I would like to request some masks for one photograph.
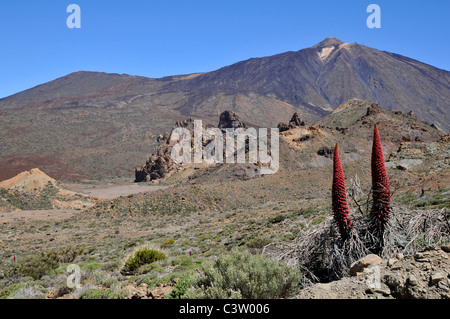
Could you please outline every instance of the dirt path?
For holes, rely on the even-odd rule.
[[[163,186],[145,185],[143,186],[135,184],[118,185],[116,184],[105,185],[83,184],[80,183],[76,184],[72,184],[66,183],[61,185],[67,189],[101,199],[110,199],[121,196],[125,196],[139,193],[144,192],[155,191],[169,187],[167,186]]]

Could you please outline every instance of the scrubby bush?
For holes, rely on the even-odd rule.
[[[29,256],[19,261],[13,265],[11,270],[10,275],[18,275],[31,277],[35,280],[39,279],[43,276],[49,274],[59,266],[59,263],[51,257],[46,254],[42,253],[41,254]]]
[[[184,294],[183,298],[216,299],[233,298],[256,299],[264,299],[285,298],[289,296],[299,288],[299,284],[301,277],[299,270],[277,262],[263,255],[255,255],[234,251],[231,255],[219,257],[210,267],[203,267],[203,272],[194,285]]]
[[[7,272],[11,276],[16,275],[26,277],[30,277],[37,280],[46,275],[52,275],[56,273],[62,273],[63,269],[58,269],[61,263],[68,263],[73,262],[75,258],[83,253],[83,249],[76,247],[68,247],[70,248],[57,249],[49,251],[27,256],[19,259],[16,263],[12,264]]]
[[[163,274],[152,272],[154,273],[149,273],[139,278],[139,279],[135,280],[138,285],[142,284],[143,283],[147,284],[149,288],[156,287],[162,284],[164,285],[172,283],[175,280],[183,276],[183,274],[178,272],[173,272],[168,274],[162,275]]]
[[[45,289],[41,286],[34,284],[27,284],[27,285],[19,289],[19,291],[12,296],[16,299],[40,299],[44,298],[45,294]]]
[[[273,216],[269,219],[269,223],[274,224],[282,222],[286,217],[280,214],[278,214]]]
[[[168,248],[172,246],[174,243],[175,242],[174,239],[169,239],[167,240],[162,243],[161,243],[160,247],[164,249],[164,248]]]
[[[70,288],[68,287],[66,281],[64,284],[60,284],[57,288],[54,295],[55,298],[64,296],[64,295],[72,293],[72,288]]]
[[[74,261],[76,257],[80,256],[84,253],[84,249],[80,247],[66,247],[68,248],[64,248],[52,250],[46,253],[47,256],[61,263],[70,263]]]
[[[107,262],[103,264],[102,263],[101,269],[106,271],[110,271],[110,272],[115,270],[119,268],[119,263],[115,261],[110,261],[112,262]]]
[[[134,274],[138,268],[146,264],[150,264],[156,261],[162,260],[166,260],[167,258],[163,252],[151,249],[143,249],[138,251],[132,256],[127,260],[124,266],[120,272],[124,275]]]
[[[137,269],[137,274],[141,274],[140,275],[154,272],[155,273],[164,271],[164,269],[159,263],[155,262],[152,263],[143,265]]]
[[[81,294],[79,298],[82,299],[123,299],[126,297],[125,292],[113,292],[112,289],[105,289],[107,290],[101,289],[88,289]]]
[[[0,299],[6,299],[13,296],[17,293],[28,284],[24,283],[14,283],[0,290]]]
[[[191,281],[190,277],[186,276],[182,276],[174,286],[172,291],[168,297],[168,299],[181,299],[182,297],[191,286],[192,281]]]
[[[83,268],[89,273],[93,273],[94,272],[102,267],[102,264],[97,262],[90,262],[86,264],[85,264]]]
[[[249,248],[261,249],[265,246],[271,243],[271,240],[267,238],[264,238],[256,237],[254,238],[253,238],[246,243],[246,246]]]

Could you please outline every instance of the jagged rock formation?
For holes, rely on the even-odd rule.
[[[220,116],[218,127],[218,128],[222,129],[231,128],[235,129],[236,128],[246,128],[245,124],[238,117],[235,112],[229,111],[224,111]]]
[[[191,131],[192,144],[193,146],[194,130],[194,119],[190,118],[181,121],[178,119],[170,134],[167,132],[159,136],[157,140],[159,144],[144,166],[135,170],[135,182],[150,181],[158,180],[166,178],[180,166],[173,161],[171,154],[172,149],[175,142],[170,140],[170,137],[174,129],[180,127],[185,128]],[[225,111],[220,115],[218,127],[223,130],[227,128],[246,128],[246,126],[240,119],[235,112],[229,111]],[[249,165],[253,167],[253,164],[248,164],[242,167],[242,172],[239,170],[238,174],[243,176],[243,178],[252,178],[260,176],[259,171],[255,171],[254,167],[249,168]],[[209,141],[203,138],[202,141],[202,146],[208,145]],[[202,129],[204,130],[213,127],[212,125],[203,125]]]
[[[144,166],[135,170],[135,182],[149,181],[162,179],[168,176],[172,172],[177,169],[178,165],[172,160],[171,151],[174,143],[170,141],[170,137],[174,129],[179,127],[186,128],[192,132],[194,128],[194,119],[190,118],[183,120],[178,120],[172,129],[171,133],[165,132],[164,135],[160,135],[157,140],[159,144],[154,151]]]
[[[306,124],[306,122],[300,117],[300,113],[299,112],[295,112],[297,113],[294,113],[289,123],[289,124],[282,122],[278,124],[278,128],[280,132],[286,131],[295,127],[301,126],[305,126]]]

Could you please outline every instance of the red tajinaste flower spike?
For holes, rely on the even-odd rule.
[[[379,231],[379,234],[382,235],[387,226],[390,217],[391,209],[390,202],[391,198],[389,181],[386,170],[384,160],[380,137],[377,126],[375,124],[374,132],[372,153],[371,166],[372,181],[373,205],[371,210],[372,224],[373,229]]]
[[[332,196],[332,207],[334,215],[334,218],[338,225],[341,236],[344,240],[349,238],[352,227],[353,229],[353,225],[349,217],[350,211],[348,206],[344,174],[339,156],[339,148],[337,144],[336,144],[334,152],[333,163],[333,173]]]

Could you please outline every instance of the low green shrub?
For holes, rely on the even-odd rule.
[[[175,242],[174,239],[169,239],[167,240],[162,243],[161,244],[160,246],[162,249],[171,247],[174,243]]]
[[[276,214],[278,215],[275,215],[269,218],[269,222],[273,224],[279,223],[283,221],[286,217],[280,214]]]
[[[138,268],[137,273],[141,275],[144,274],[155,272],[155,273],[164,271],[164,269],[159,263],[155,262],[149,264],[145,264]]]
[[[46,253],[47,256],[61,263],[70,263],[74,261],[76,257],[80,256],[84,253],[84,249],[80,247],[66,247],[68,248],[55,249],[50,251]]]
[[[193,261],[191,256],[185,255],[179,255],[171,260],[170,262],[171,266],[178,266],[187,267],[193,264]]]
[[[88,262],[90,263],[85,264],[83,268],[89,273],[91,273],[101,268],[102,266],[102,264],[97,262]]]
[[[182,297],[191,286],[192,282],[189,276],[182,276],[174,286],[172,291],[168,297],[168,299],[181,299]]]
[[[40,279],[44,275],[64,274],[65,269],[59,269],[60,263],[68,263],[73,262],[75,258],[84,252],[83,248],[75,247],[68,247],[70,248],[56,249],[45,252],[41,252],[37,254],[27,256],[18,259],[16,263],[12,264],[8,272],[11,275],[19,275],[25,277],[30,277],[36,280]]]
[[[182,298],[203,299],[227,299],[231,298],[258,299],[266,299],[285,298],[289,296],[299,289],[301,274],[298,269],[277,262],[263,255],[255,255],[234,251],[231,255],[219,257],[210,267],[203,267],[203,272],[194,284],[192,288],[188,289]]]
[[[13,296],[17,293],[23,288],[26,287],[27,283],[14,283],[16,284],[12,284],[0,290],[0,299],[6,299]]]
[[[51,274],[59,265],[57,261],[43,253],[36,255],[28,256],[20,260],[13,265],[11,270],[10,275],[14,274],[23,276],[27,276],[31,277],[35,280],[39,280],[42,276]]]
[[[156,250],[150,249],[143,249],[138,251],[132,256],[127,260],[124,266],[120,272],[124,275],[134,274],[138,268],[146,264],[150,264],[156,261],[162,260],[166,260],[167,256],[162,252]]]
[[[107,290],[101,289],[88,289],[81,294],[79,298],[82,299],[123,299],[126,297],[126,293],[122,291],[118,292],[114,292],[110,289],[105,289]]]

